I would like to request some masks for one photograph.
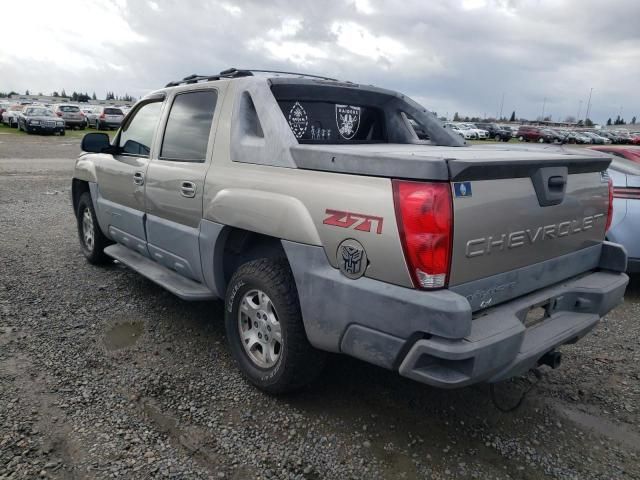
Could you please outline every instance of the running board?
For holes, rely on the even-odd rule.
[[[187,278],[128,248],[118,244],[115,244],[103,249],[106,254],[144,276],[150,280],[163,287],[183,300],[194,301],[217,299],[216,295],[204,285]]]

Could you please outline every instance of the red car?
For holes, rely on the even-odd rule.
[[[640,133],[632,133],[630,134],[632,138],[631,143],[635,145],[640,145]]]
[[[593,150],[609,153],[613,155],[628,159],[629,160],[640,163],[640,147],[626,146],[616,146],[609,145],[605,146],[599,146],[587,147]]]

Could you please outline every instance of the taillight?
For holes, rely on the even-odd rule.
[[[415,287],[426,289],[442,288],[447,285],[451,259],[452,239],[452,224],[453,218],[452,209],[451,186],[447,183],[433,183],[392,180],[397,223],[406,260]]]
[[[62,112],[58,111],[57,113],[56,111],[57,116],[62,117],[63,113],[62,115]]]
[[[607,232],[611,226],[613,214],[613,204],[614,192],[613,181],[609,176],[608,183],[608,204],[607,219],[606,223],[605,232]]]
[[[106,118],[104,113],[102,113],[102,114],[98,117],[102,119]]]

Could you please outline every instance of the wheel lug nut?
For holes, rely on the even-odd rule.
[[[254,327],[258,328],[256,327],[258,327],[258,323],[256,320],[254,323]]]
[[[260,338],[262,338],[262,334],[260,333],[258,333],[258,338],[262,339]]]
[[[267,326],[267,330],[270,331],[271,331],[271,327],[269,326]]]
[[[265,340],[268,341],[269,339],[268,335],[265,335]]]

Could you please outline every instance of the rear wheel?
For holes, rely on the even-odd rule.
[[[110,262],[110,258],[104,253],[104,249],[111,243],[104,235],[99,226],[91,197],[88,191],[81,195],[79,200],[76,214],[79,238],[83,253],[89,262],[93,264],[102,264]]]
[[[543,139],[542,137],[538,139],[538,143],[543,143],[545,142],[544,137]]]
[[[524,136],[520,135],[518,138],[518,140],[522,142],[522,141],[526,140],[524,138]]]
[[[296,390],[311,382],[321,370],[324,363],[324,353],[312,347],[307,338],[302,319],[296,287],[290,268],[286,260],[272,259],[260,259],[243,264],[234,274],[228,286],[225,304],[225,325],[231,351],[240,369],[249,381],[264,391],[275,394]]]

